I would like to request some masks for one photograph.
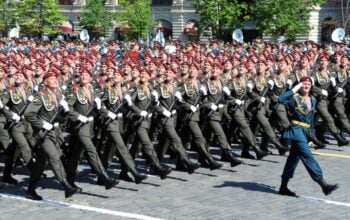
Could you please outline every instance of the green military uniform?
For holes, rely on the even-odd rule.
[[[174,103],[178,102],[177,101],[175,96],[177,89],[171,82],[166,83],[162,83],[159,88],[158,94],[160,94],[159,101],[159,105],[155,105],[155,110],[158,114],[160,118],[159,123],[162,125],[163,131],[168,137],[170,142],[175,149],[178,154],[180,162],[186,167],[189,174],[193,173],[195,169],[199,168],[199,164],[195,164],[190,161],[186,153],[181,140],[175,129],[176,116],[175,118],[176,111]]]
[[[39,151],[32,172],[31,172],[28,190],[29,196],[34,196],[30,194],[35,188],[38,181],[45,168],[46,162],[46,157],[49,162],[56,177],[60,183],[64,186],[66,193],[66,197],[69,197],[78,190],[70,186],[66,178],[66,173],[60,158],[62,154],[59,145],[60,132],[57,126],[51,130],[46,131],[43,127],[45,122],[46,123],[54,124],[60,111],[59,103],[60,99],[59,95],[47,90],[40,92],[39,96],[36,96],[33,101],[28,107],[25,114],[25,118],[30,122],[35,131],[34,133],[45,140],[37,140],[42,144],[39,146]],[[47,132],[47,136],[42,137],[43,132]]]
[[[76,171],[82,150],[85,150],[87,158],[92,167],[103,180],[107,189],[111,188],[116,183],[114,179],[110,179],[98,155],[95,147],[91,139],[93,135],[94,122],[92,116],[87,114],[90,109],[94,109],[94,101],[95,97],[94,92],[92,87],[86,90],[78,85],[74,85],[72,92],[68,94],[67,99],[68,105],[69,103],[70,110],[67,114],[68,118],[76,124],[83,123],[83,126],[74,133],[78,140],[82,144],[76,144],[70,148],[72,148],[69,156],[66,169],[68,177],[69,182],[74,186],[74,182],[75,172]],[[78,116],[85,116],[91,118],[85,123],[80,121]]]
[[[183,102],[180,103],[184,111],[183,120],[187,122],[188,127],[192,135],[200,156],[199,161],[203,166],[203,162],[204,163],[208,164],[211,170],[217,169],[223,166],[221,164],[217,163],[211,155],[210,156],[209,148],[200,128],[199,124],[200,116],[200,105],[205,96],[204,92],[200,90],[201,86],[199,80],[195,79],[189,79],[184,82],[183,87]],[[204,90],[204,88],[201,89]]]
[[[348,142],[341,137],[339,129],[337,128],[331,115],[328,110],[329,101],[328,100],[328,91],[330,87],[330,80],[329,76],[330,74],[328,70],[316,70],[312,76],[314,80],[315,85],[311,89],[313,96],[318,100],[316,107],[317,112],[317,116],[322,118],[322,125],[317,125],[316,130],[317,135],[319,140],[323,140],[321,129],[323,131],[325,127],[329,129],[331,133],[335,138],[338,142],[339,147],[340,146],[348,144]]]
[[[209,79],[205,85],[208,92],[207,98],[204,101],[204,106],[207,111],[203,113],[210,117],[203,119],[205,120],[204,124],[208,119],[208,124],[210,129],[214,134],[222,150],[222,160],[230,162],[232,167],[238,165],[242,162],[234,157],[231,151],[231,147],[227,140],[226,136],[221,125],[225,103],[224,93],[222,89],[224,86],[221,82],[214,79]],[[216,105],[216,111],[212,110],[212,106]],[[209,116],[209,112],[213,113]]]

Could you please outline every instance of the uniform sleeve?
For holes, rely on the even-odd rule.
[[[24,114],[25,119],[30,123],[33,128],[40,129],[43,127],[43,121],[38,118],[37,115],[38,111],[39,111],[43,104],[41,99],[40,96],[35,96],[34,100],[29,105],[27,108],[27,109]]]
[[[1,100],[4,106],[3,112],[5,116],[8,120],[11,120],[13,115],[11,110],[6,106],[9,102],[11,98],[9,91],[5,91],[2,97],[1,96]]]
[[[294,94],[295,93],[291,90],[290,90],[288,91],[287,91],[281,94],[278,99],[278,102],[286,106],[290,104],[291,101],[292,103],[292,98]]]
[[[74,122],[77,121],[78,116],[80,115],[79,113],[75,111],[74,106],[74,105],[77,100],[77,99],[74,93],[76,92],[74,91],[73,91],[68,94],[67,95],[66,99],[68,103],[69,107],[69,111],[67,113],[67,117]]]

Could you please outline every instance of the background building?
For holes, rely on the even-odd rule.
[[[192,0],[150,0],[152,11],[152,20],[155,28],[161,28],[163,31],[167,39],[171,38],[178,39],[185,41],[198,39],[196,24],[199,20],[192,5]],[[341,4],[342,0],[336,1],[333,0],[317,7],[310,15],[311,30],[307,36],[299,36],[297,40],[312,40],[316,42],[331,41],[331,34],[334,29],[343,25],[343,18]],[[72,30],[77,35],[81,29],[79,26],[80,13],[85,4],[85,0],[58,0],[59,3],[62,9],[63,14],[68,17],[69,21],[68,25],[71,24]],[[114,12],[118,12],[118,0],[105,0],[105,7]],[[122,32],[124,30],[119,29],[117,23],[115,26],[110,28],[110,37],[115,38],[118,34],[118,32]],[[254,30],[254,23],[250,22],[245,25],[244,33],[251,35]],[[262,35],[267,39],[270,37]]]

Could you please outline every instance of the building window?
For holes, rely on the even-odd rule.
[[[152,0],[152,6],[171,6],[173,2],[172,0]]]
[[[60,5],[73,5],[73,1],[75,0],[59,0],[58,3]]]

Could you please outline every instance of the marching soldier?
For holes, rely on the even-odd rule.
[[[231,94],[227,87],[223,85],[220,79],[220,75],[222,70],[221,64],[217,63],[214,65],[211,77],[207,82],[206,86],[207,86],[208,95],[204,102],[204,106],[206,110],[205,114],[207,117],[203,119],[207,121],[203,122],[209,124],[207,125],[214,134],[222,150],[221,156],[221,160],[230,162],[232,168],[233,167],[243,163],[235,157],[231,151],[231,147],[220,123],[221,123],[223,115],[223,110],[225,103],[224,97]]]
[[[147,71],[148,70],[142,69],[140,76],[140,85],[132,96],[132,104],[131,109],[135,115],[133,124],[135,125],[136,129],[137,140],[141,143],[144,152],[147,160],[150,164],[151,170],[155,172],[161,179],[165,179],[172,169],[160,163],[153,145],[151,141],[149,135],[149,130],[151,126],[152,119],[153,113],[153,107],[158,101],[158,93],[149,85],[150,76]],[[133,147],[138,147],[135,143]]]
[[[203,165],[207,164],[211,170],[222,168],[222,164],[216,162],[209,152],[209,148],[203,135],[199,125],[200,113],[200,105],[205,97],[207,93],[205,87],[201,84],[197,78],[198,76],[198,67],[194,64],[190,65],[189,77],[183,84],[183,102],[179,103],[185,112],[183,117],[186,122],[189,129],[193,136],[193,141],[194,141],[199,153],[199,162]]]
[[[74,184],[75,174],[80,157],[81,151],[84,150],[87,152],[87,158],[95,171],[104,183],[106,189],[110,189],[119,182],[117,180],[109,177],[96,151],[96,149],[91,139],[94,126],[92,113],[95,109],[100,109],[101,105],[101,101],[99,97],[95,97],[95,95],[91,84],[92,76],[90,71],[85,68],[81,68],[80,79],[80,85],[73,85],[73,91],[67,95],[67,100],[69,107],[69,111],[67,115],[70,120],[75,123],[73,125],[75,129],[74,134],[77,138],[80,144],[76,144],[70,148],[72,148],[68,157],[67,168],[66,168],[68,180],[71,185],[81,190]]]
[[[50,164],[55,175],[59,182],[63,185],[65,192],[65,196],[66,198],[70,197],[77,192],[77,188],[72,187],[68,182],[66,177],[66,173],[60,158],[61,156],[61,151],[59,147],[59,136],[60,132],[57,125],[55,126],[58,117],[60,113],[60,104],[66,113],[69,111],[68,103],[63,99],[62,93],[61,95],[58,89],[59,87],[55,72],[49,72],[44,75],[43,80],[44,80],[46,89],[41,91],[39,95],[35,97],[32,103],[28,107],[25,114],[25,117],[35,130],[35,132],[39,137],[38,144],[40,145],[38,154],[30,176],[29,185],[26,194],[27,198],[35,200],[42,200],[42,197],[36,193],[35,189],[38,181],[45,168],[46,162],[46,157]]]
[[[103,109],[103,114],[107,119],[103,124],[107,137],[111,141],[113,149],[106,147],[103,155],[105,167],[107,170],[107,161],[110,154],[110,149],[114,152],[117,151],[122,161],[125,170],[122,169],[122,172],[119,179],[125,179],[129,170],[134,178],[135,183],[138,184],[147,178],[147,176],[139,173],[136,169],[136,166],[133,159],[130,154],[128,149],[125,144],[121,135],[120,127],[122,123],[123,111],[126,103],[131,106],[132,105],[131,98],[129,94],[123,94],[121,86],[122,80],[123,79],[119,71],[114,71],[114,77],[113,81],[114,83],[107,88],[102,99],[104,105],[106,109]],[[98,182],[103,183],[100,177]]]
[[[349,142],[342,137],[339,130],[336,126],[333,119],[328,110],[328,103],[329,105],[328,96],[328,91],[331,85],[330,80],[328,66],[328,61],[329,57],[326,55],[321,55],[319,58],[319,67],[314,72],[312,76],[315,84],[312,89],[312,93],[317,101],[316,109],[317,111],[317,115],[322,118],[322,124],[316,126],[316,133],[319,140],[321,141],[324,139],[322,134],[323,126],[329,129],[331,133],[337,141],[339,146],[343,146],[348,144]]]

